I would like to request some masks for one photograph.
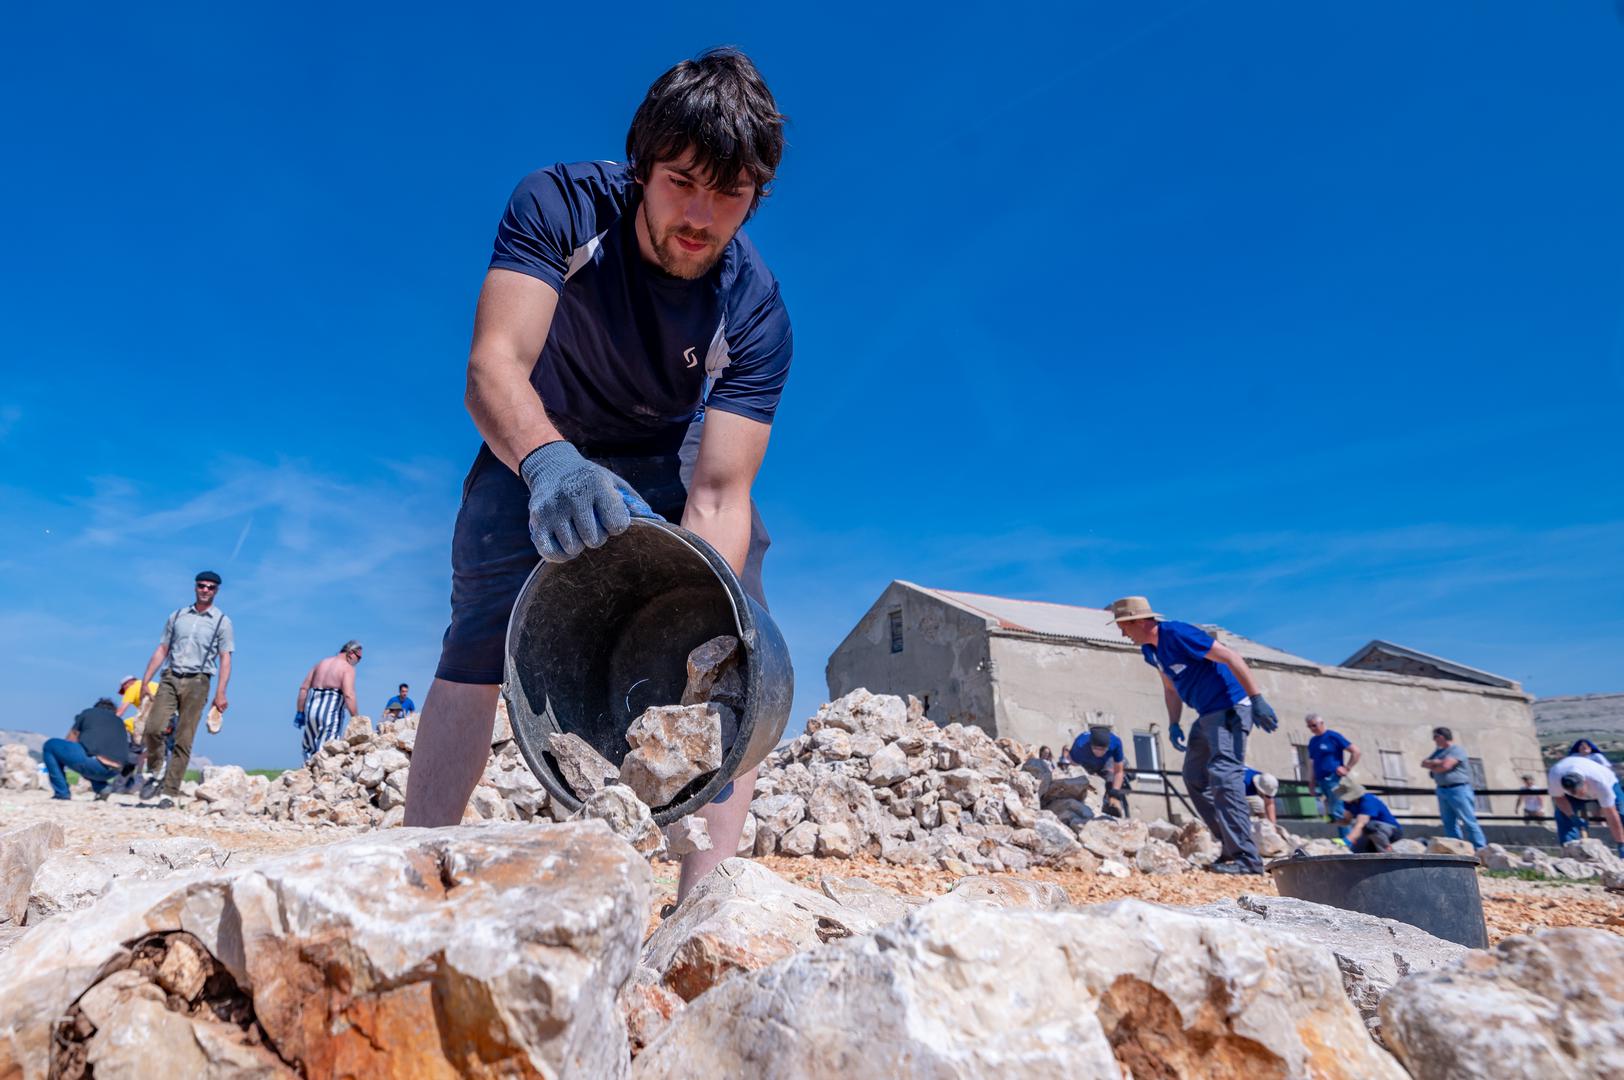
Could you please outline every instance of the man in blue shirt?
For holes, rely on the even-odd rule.
[[[1338,803],[1344,809],[1340,820],[1346,829],[1346,841],[1354,853],[1385,853],[1390,851],[1394,841],[1403,837],[1402,827],[1382,800],[1366,791],[1355,779],[1343,778],[1336,787]]]
[[[386,702],[384,713],[386,717],[402,718],[417,711],[417,706],[409,696],[409,684],[401,683],[398,688],[397,694]]]
[[[562,562],[625,531],[634,515],[662,515],[704,538],[727,560],[751,595],[764,604],[759,571],[768,540],[750,499],[792,356],[790,322],[777,282],[741,227],[767,193],[783,153],[782,116],[754,63],[734,49],[717,49],[673,67],[651,85],[626,134],[627,162],[558,164],[521,179],[501,218],[478,305],[467,369],[466,405],[485,441],[466,479],[452,545],[452,616],[434,681],[424,703],[406,806],[408,825],[456,825],[486,762],[503,668],[507,620],[522,585],[539,559]],[[727,797],[704,810],[714,847],[685,859],[678,895],[735,850],[754,786],[754,773],[738,778]]]
[[[1145,661],[1160,672],[1170,724],[1169,736],[1174,748],[1185,752],[1182,770],[1193,806],[1221,845],[1221,857],[1208,868],[1218,873],[1262,874],[1263,868],[1252,832],[1244,787],[1245,742],[1254,722],[1270,733],[1278,726],[1278,716],[1263,697],[1248,666],[1240,655],[1195,625],[1166,620],[1152,610],[1145,596],[1133,596],[1114,601],[1109,608],[1121,633],[1140,648]],[[1185,703],[1199,714],[1187,747],[1180,719]]]
[[[1343,808],[1335,790],[1362,757],[1358,747],[1337,731],[1328,729],[1322,717],[1316,713],[1309,713],[1304,720],[1311,736],[1307,748],[1313,771],[1314,785],[1324,800],[1327,814],[1331,822],[1340,822],[1343,817]],[[1339,833],[1346,839],[1346,829],[1339,829]]]
[[[1070,750],[1071,760],[1087,772],[1104,780],[1106,788],[1101,808],[1104,813],[1113,816],[1130,817],[1125,784],[1125,756],[1122,741],[1107,725],[1091,725],[1088,731],[1078,735]]]

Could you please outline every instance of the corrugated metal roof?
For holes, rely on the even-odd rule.
[[[920,590],[991,619],[1003,630],[1019,633],[1078,639],[1118,645],[1129,644],[1113,623],[1109,612],[1103,609],[929,588],[915,585]],[[1216,626],[1201,624],[1220,641],[1239,652],[1244,658],[1300,667],[1319,668],[1316,662],[1268,646]]]

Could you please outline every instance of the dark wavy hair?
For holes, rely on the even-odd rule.
[[[673,66],[652,84],[634,116],[626,139],[626,153],[637,180],[646,183],[654,163],[682,158],[691,147],[706,184],[714,188],[727,188],[747,176],[756,186],[751,214],[767,194],[782,156],[784,116],[778,112],[775,100],[751,59],[733,47],[719,47]]]

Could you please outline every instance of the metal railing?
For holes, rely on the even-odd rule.
[[[1195,817],[1195,812],[1182,785],[1182,772],[1159,769],[1129,769],[1125,778],[1129,792],[1148,797],[1163,796],[1167,804],[1167,812],[1170,817],[1175,800]],[[1324,815],[1316,811],[1302,812],[1302,799],[1313,807],[1319,792],[1307,781],[1282,779],[1276,799],[1276,817],[1281,820],[1324,821]],[[1390,785],[1363,784],[1365,791],[1380,796],[1398,795],[1431,798],[1436,797],[1436,787],[1406,787]],[[1554,821],[1549,815],[1526,819],[1521,813],[1510,815],[1477,813],[1477,821],[1541,824]],[[1475,789],[1474,794],[1481,797],[1520,797],[1528,793],[1522,789]],[[1441,822],[1441,815],[1393,812],[1399,821]],[[1134,781],[1140,777],[1161,779],[1160,791],[1135,788]],[[1589,816],[1590,821],[1600,820],[1599,816]],[[1536,794],[1546,796],[1547,792],[1536,790]]]

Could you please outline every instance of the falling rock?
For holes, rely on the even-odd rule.
[[[703,878],[677,909],[661,923],[644,945],[642,963],[660,973],[664,984],[689,1002],[735,974],[751,971],[822,943],[868,931],[876,924],[871,917],[803,887],[787,882],[760,864],[736,858],[724,861],[715,871]]]
[[[1005,875],[976,875],[959,878],[943,899],[984,904],[1002,908],[1026,908],[1042,910],[1057,910],[1069,905],[1070,901],[1064,889],[1058,884]]]
[[[64,843],[63,828],[55,822],[37,822],[0,832],[0,927],[22,923],[27,911],[31,888],[37,871],[54,850],[61,848]]]
[[[1447,966],[1409,976],[1389,991],[1381,1006],[1384,1040],[1417,1080],[1498,1080],[1505,1077],[1599,1077],[1624,1075],[1624,938],[1600,929],[1564,928],[1508,938],[1492,950],[1469,951]]]
[[[1025,1078],[1271,1076],[1355,1080],[1403,1080],[1403,1070],[1371,1040],[1342,991],[1335,962],[1325,950],[1278,943],[1250,926],[1201,919],[1133,900],[1061,912],[993,909],[944,899],[857,939],[808,951],[725,983],[689,1005],[636,1061],[638,1080],[759,1074],[781,1080],[848,1075],[909,1078],[1021,1076]]]
[[[246,993],[277,1057],[304,1076],[625,1076],[627,1039],[615,997],[632,972],[651,897],[647,864],[598,822],[563,825],[500,825],[372,833],[267,859],[241,871],[125,885],[91,910],[64,916],[28,933],[6,956],[8,977],[0,986],[0,1076],[44,1077],[56,1022],[82,994],[128,960],[127,943],[154,933],[190,932]],[[144,1072],[106,1075],[207,1075],[183,1071],[171,1074],[144,1056]]]
[[[1374,1035],[1380,1035],[1379,1003],[1400,979],[1412,973],[1442,968],[1470,952],[1466,947],[1436,937],[1409,924],[1293,898],[1245,895],[1238,898],[1187,909],[1191,914],[1240,921],[1274,935],[1295,935],[1309,947],[1317,945],[1329,948],[1336,959],[1345,993]]]
[[[618,781],[619,771],[580,736],[570,733],[554,733],[548,736],[548,747],[567,786],[579,798],[584,799],[601,791],[611,782]]]
[[[1068,799],[1083,801],[1092,789],[1086,773],[1063,777],[1057,776],[1053,778],[1043,797],[1046,806],[1053,801]]]
[[[711,701],[718,680],[727,672],[738,667],[739,638],[722,634],[705,642],[691,651],[687,658],[687,681],[680,703],[684,705],[694,705]]]
[[[655,706],[645,710],[627,731],[626,738],[632,748],[623,761],[619,773],[621,782],[632,789],[647,805],[658,808],[666,806],[689,784],[701,776],[720,768],[722,715],[714,703],[684,706]]]
[[[713,844],[706,820],[698,815],[688,815],[673,823],[666,829],[667,853],[679,857],[696,852],[712,850]]]
[[[1471,842],[1465,840],[1440,836],[1433,836],[1428,839],[1426,849],[1427,854],[1442,855],[1457,855],[1476,856],[1476,851]]]
[[[822,875],[819,883],[822,893],[842,906],[858,912],[872,919],[877,926],[899,919],[926,902],[923,898],[910,896],[890,890],[861,877],[845,877],[833,875]]]
[[[662,851],[665,843],[663,833],[654,823],[648,807],[627,787],[617,784],[609,786],[589,797],[572,816],[571,820],[600,820],[641,854],[652,857]]]
[[[1155,875],[1178,874],[1188,869],[1189,865],[1184,857],[1180,853],[1180,849],[1166,842],[1147,837],[1134,856],[1134,865],[1143,873]]]

